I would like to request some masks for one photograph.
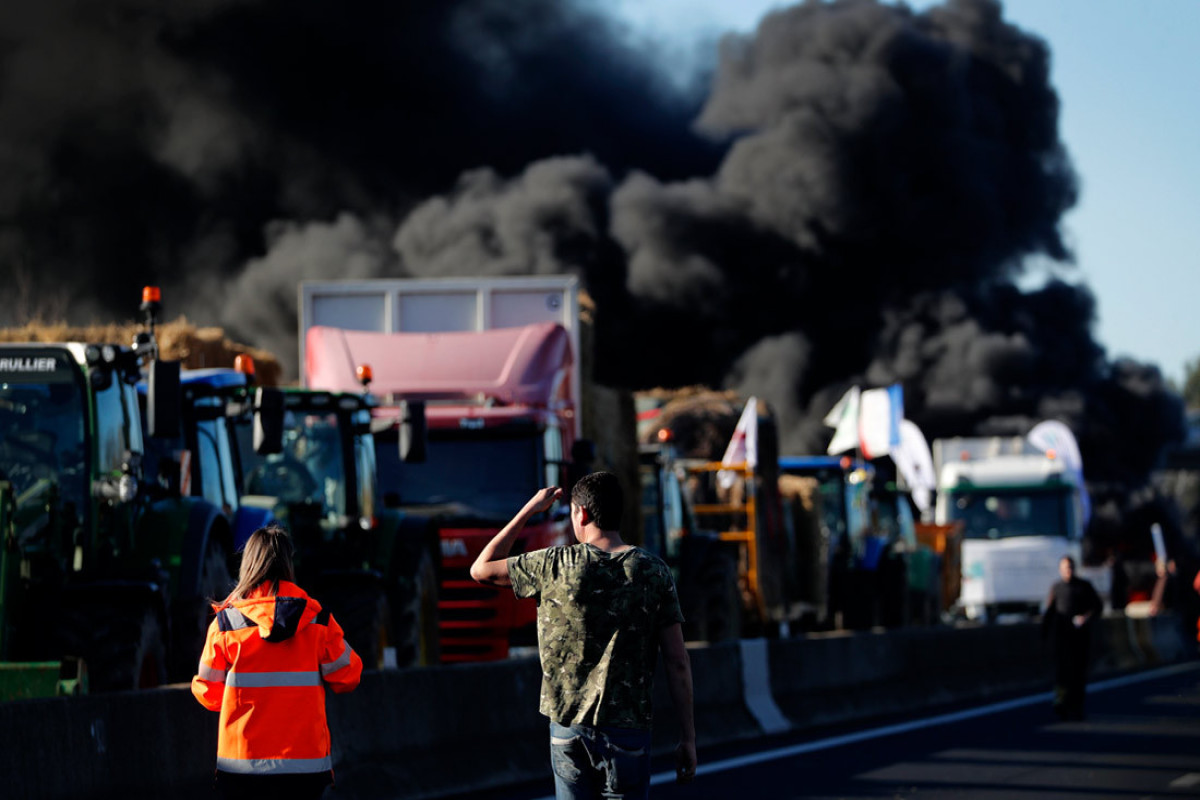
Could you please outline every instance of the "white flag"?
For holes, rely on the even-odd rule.
[[[1045,452],[1054,451],[1056,457],[1060,459],[1069,468],[1082,471],[1082,459],[1076,440],[1070,429],[1063,422],[1056,420],[1044,420],[1033,427],[1026,436],[1027,440],[1036,448]]]
[[[936,487],[936,477],[931,454],[926,438],[915,423],[905,419],[900,422],[900,444],[892,450],[890,455],[911,493],[915,503],[922,512],[928,511],[931,504],[932,492]]]
[[[1160,523],[1156,522],[1151,525],[1151,532],[1156,559],[1158,564],[1165,567],[1168,561],[1162,529]]]
[[[1033,427],[1026,436],[1027,441],[1038,449],[1048,453],[1053,452],[1055,457],[1060,459],[1067,468],[1074,471],[1079,482],[1083,526],[1088,524],[1091,514],[1090,496],[1083,479],[1081,454],[1076,439],[1068,426],[1057,420],[1044,420]]]
[[[859,443],[858,422],[860,406],[860,390],[858,386],[852,386],[824,418],[824,423],[836,429],[827,448],[827,454],[833,455],[857,448]]]
[[[757,466],[757,424],[758,418],[756,397],[751,397],[747,402],[735,428],[734,434],[722,458],[722,464],[729,466],[739,465],[744,463],[752,470]],[[720,471],[717,477],[718,485],[726,490],[735,484],[738,474],[730,471]]]
[[[859,441],[863,455],[869,460],[889,454],[900,442],[900,422],[903,418],[903,398],[901,384],[894,384],[889,387],[869,390],[862,392],[858,431]]]

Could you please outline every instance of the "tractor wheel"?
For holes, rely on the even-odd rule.
[[[438,622],[438,579],[432,556],[428,551],[423,551],[415,574],[402,580],[397,589],[397,607],[399,611],[396,622],[397,665],[401,667],[436,665],[440,662],[440,644]]]
[[[201,574],[196,596],[178,600],[173,611],[172,645],[170,661],[169,677],[172,682],[187,682],[195,672],[213,614],[211,603],[223,601],[234,585],[226,547],[222,542],[214,538],[210,540],[201,569]]]
[[[720,558],[716,559],[707,572],[706,580],[707,588],[705,601],[706,605],[705,619],[706,623],[705,636],[709,642],[717,642],[729,640],[737,640],[741,634],[742,606],[741,594],[736,563],[728,554],[721,554]]]
[[[384,665],[387,648],[391,646],[391,609],[387,597],[377,585],[361,586],[343,585],[323,592],[320,600],[323,607],[329,610],[342,629],[347,643],[361,658],[365,669],[381,669]]]
[[[166,658],[162,625],[157,611],[149,606],[124,604],[113,601],[91,601],[82,606],[66,611],[63,628],[65,654],[82,656],[87,669],[89,690],[93,692],[106,692],[158,687],[166,681]]]

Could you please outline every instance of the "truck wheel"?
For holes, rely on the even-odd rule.
[[[397,664],[401,667],[434,665],[440,662],[440,645],[438,623],[438,579],[432,556],[428,551],[423,551],[415,575],[402,581],[397,590],[397,608],[399,612],[396,621]]]
[[[214,537],[209,541],[197,589],[197,595],[179,600],[173,612],[172,646],[170,660],[169,678],[173,682],[188,681],[195,672],[213,614],[211,603],[223,601],[234,584],[225,545]]]
[[[86,665],[90,692],[106,692],[158,687],[166,681],[166,662],[163,632],[158,613],[148,606],[122,604],[115,601],[90,601],[83,607],[68,610],[64,622],[67,655],[81,655]]]

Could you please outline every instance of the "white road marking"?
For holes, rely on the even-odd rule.
[[[1175,789],[1190,788],[1200,786],[1200,773],[1188,773],[1169,783],[1169,788]]]
[[[765,733],[770,734],[782,733],[791,729],[791,724],[778,707],[771,693],[770,684],[767,640],[762,638],[740,640],[740,649],[744,694],[744,700],[748,709]]]

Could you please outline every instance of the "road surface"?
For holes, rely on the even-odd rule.
[[[1084,722],[1058,722],[1051,712],[1049,693],[1022,697],[937,714],[890,720],[872,727],[863,725],[759,739],[750,745],[701,751],[701,767],[694,785],[674,786],[670,763],[656,761],[652,799],[657,800],[791,800],[832,800],[836,798],[903,800],[1136,800],[1147,798],[1200,797],[1200,661],[1092,683]],[[552,800],[553,787],[549,779],[534,785],[490,793],[473,793],[474,800]]]

